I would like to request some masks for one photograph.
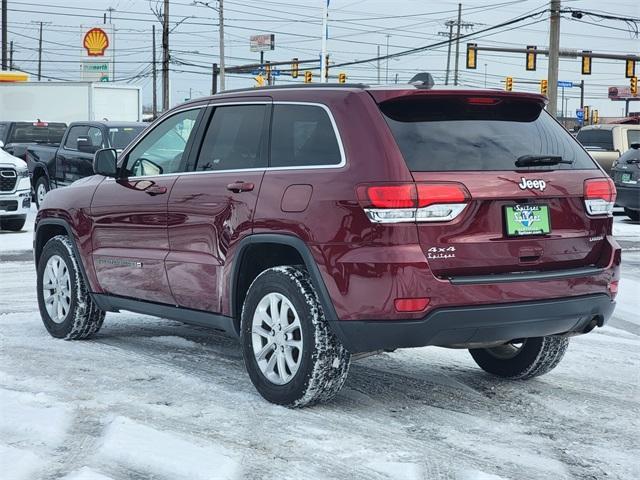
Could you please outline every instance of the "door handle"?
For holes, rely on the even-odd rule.
[[[237,181],[238,182],[234,182],[227,185],[227,189],[235,193],[245,192],[248,191],[252,191],[254,188],[254,184],[249,182]]]
[[[164,194],[167,192],[167,188],[164,186],[160,186],[152,185],[145,189],[144,191],[148,194],[153,196],[157,195]]]

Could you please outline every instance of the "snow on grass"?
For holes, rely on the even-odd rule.
[[[104,475],[93,470],[88,467],[82,467],[82,468],[67,475],[62,478],[62,480],[113,480],[112,478]]]
[[[99,453],[104,459],[157,475],[164,478],[192,480],[219,480],[240,478],[238,457],[225,447],[211,442],[205,443],[170,432],[158,430],[123,417],[116,417],[106,431]]]
[[[4,479],[11,480],[31,480],[38,478],[35,474],[45,466],[45,461],[31,451],[7,445],[0,443],[0,474]]]

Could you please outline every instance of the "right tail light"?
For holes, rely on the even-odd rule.
[[[587,213],[591,215],[608,215],[612,213],[616,197],[616,190],[613,181],[609,178],[585,179],[584,186],[584,200]]]

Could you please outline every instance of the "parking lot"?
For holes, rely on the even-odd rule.
[[[333,403],[300,410],[288,410],[265,402],[249,382],[236,341],[204,329],[131,313],[108,314],[103,328],[93,341],[67,342],[51,338],[40,322],[35,292],[35,270],[31,258],[31,233],[0,233],[0,455],[4,479],[151,479],[298,478],[511,479],[627,479],[640,478],[639,403],[640,322],[636,292],[640,291],[640,226],[618,215],[613,229],[624,249],[622,278],[615,317],[606,328],[573,339],[564,361],[550,374],[524,383],[494,379],[477,368],[466,351],[431,348],[404,350],[355,361],[346,385]]]

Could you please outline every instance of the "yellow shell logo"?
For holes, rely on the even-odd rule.
[[[104,51],[108,48],[109,44],[109,40],[107,35],[104,30],[97,28],[93,28],[86,33],[84,37],[83,44],[84,48],[86,49],[89,56],[104,56]]]

